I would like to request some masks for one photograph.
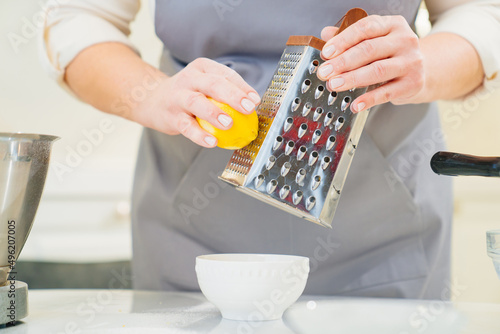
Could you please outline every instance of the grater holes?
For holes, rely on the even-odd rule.
[[[316,190],[319,186],[321,183],[321,177],[320,175],[316,175],[313,180],[312,186],[312,190]]]
[[[281,170],[281,176],[285,177],[289,172],[292,166],[290,162],[285,162],[282,167]]]
[[[284,125],[284,132],[288,132],[293,125],[293,119],[292,117],[288,117],[285,122]]]
[[[303,197],[303,192],[299,190],[295,192],[292,198],[294,205],[298,205],[301,201]]]
[[[307,153],[307,148],[305,146],[301,146],[298,151],[297,155],[297,159],[298,161],[302,160],[305,155],[306,151]]]
[[[319,85],[316,90],[315,93],[315,99],[318,99],[323,95],[325,88],[323,85]]]
[[[284,200],[288,195],[290,191],[290,186],[286,185],[284,185],[280,191],[279,194],[280,198]]]
[[[318,143],[319,139],[320,139],[322,134],[321,130],[317,129],[318,130],[315,130],[313,135],[312,138],[312,143],[314,144]]]
[[[314,74],[316,71],[319,65],[319,61],[317,60],[313,60],[310,65],[309,68],[309,72],[310,74]]]
[[[298,133],[298,138],[302,138],[305,134],[307,132],[308,126],[306,123],[302,123],[299,128]]]
[[[260,188],[262,184],[263,184],[265,179],[264,175],[261,174],[259,175],[255,178],[254,185],[256,189]]]
[[[314,114],[313,119],[315,122],[319,120],[324,111],[323,108],[319,107],[317,109],[316,107]]]
[[[285,154],[288,155],[290,155],[293,150],[294,146],[295,148],[295,143],[293,141],[289,141],[286,146],[285,150]]]
[[[326,170],[328,167],[331,161],[331,158],[327,156],[325,156],[322,160],[321,166],[323,170]]]
[[[304,116],[304,117],[308,115],[312,108],[312,104],[310,102],[306,102],[308,103],[305,103],[304,108],[303,106],[302,116]]]
[[[306,209],[309,211],[311,211],[314,207],[316,203],[316,198],[313,196],[309,197],[306,201]]]
[[[326,127],[330,126],[331,122],[332,123],[334,116],[333,112],[328,112],[326,116],[325,115],[324,126]]]
[[[342,102],[341,106],[341,110],[344,112],[349,106],[351,102],[351,97],[349,96],[345,96]]]
[[[303,186],[304,185],[304,181],[306,176],[306,170],[303,168],[302,168],[297,172],[295,181],[299,186]]]
[[[311,84],[311,80],[310,79],[306,79],[302,84],[301,90],[302,94],[306,93],[310,88]]]
[[[338,96],[337,92],[334,91],[330,93],[328,97],[328,105],[332,105],[335,101],[337,98],[337,94]]]
[[[336,137],[334,136],[330,136],[327,140],[326,146],[327,150],[331,150],[335,144],[336,140]]]
[[[338,118],[335,125],[335,131],[337,131],[341,129],[345,122],[344,116],[343,118],[342,116]]]
[[[318,160],[319,154],[317,151],[312,151],[309,157],[309,161],[308,162],[309,166],[313,166],[316,162]]]
[[[299,107],[301,103],[301,99],[298,97],[296,97],[292,103],[292,112],[295,112]]]
[[[277,136],[273,145],[273,149],[274,151],[280,148],[283,142],[283,137],[281,136]]]
[[[277,180],[273,179],[267,184],[266,189],[267,193],[270,194],[274,192],[276,188],[278,183]]]
[[[266,163],[266,169],[269,170],[273,167],[276,161],[276,157],[272,155],[268,158],[268,159]]]

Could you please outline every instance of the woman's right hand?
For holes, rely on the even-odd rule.
[[[209,122],[214,126],[223,130],[231,128],[233,119],[206,98],[210,97],[215,100],[229,105],[241,113],[250,114],[260,102],[260,98],[257,92],[245,82],[239,74],[228,67],[206,58],[198,58],[172,77],[162,76],[160,83],[145,99],[134,108],[131,118],[142,125],[170,135],[176,135],[181,134],[198,145],[209,148],[216,146],[217,139],[202,129],[196,121],[196,116]]]

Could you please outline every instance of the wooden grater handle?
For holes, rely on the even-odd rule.
[[[335,26],[339,27],[338,31],[335,33],[335,37],[337,35],[348,27],[356,22],[361,19],[368,16],[367,12],[360,8],[354,8],[350,10],[344,15],[344,16]]]
[[[339,34],[349,26],[368,15],[363,9],[359,8],[353,8],[346,13],[343,17],[335,26],[339,25],[339,28],[335,35]],[[321,51],[326,42],[316,37],[312,36],[290,36],[289,40],[288,40],[286,45],[291,45],[310,46],[315,48]]]

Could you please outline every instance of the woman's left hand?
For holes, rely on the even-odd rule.
[[[322,39],[327,42],[322,51],[322,56],[325,61],[318,70],[318,77],[322,80],[328,80],[328,89],[332,91],[344,91],[357,87],[366,87],[371,85],[382,84],[378,87],[364,94],[356,99],[351,106],[352,112],[359,112],[380,104],[390,102],[397,104],[417,103],[425,85],[425,77],[423,59],[419,44],[419,39],[402,16],[383,16],[371,15],[353,24],[334,37],[337,27],[325,27],[322,32]]]

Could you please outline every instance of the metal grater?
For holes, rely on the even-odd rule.
[[[367,111],[356,114],[351,113],[350,103],[365,92],[367,88],[359,88],[344,92],[329,92],[326,88],[326,83],[318,79],[316,72],[323,61],[320,54],[325,42],[313,36],[290,36],[272,80],[256,111],[259,117],[259,130],[258,137],[246,147],[235,151],[220,178],[233,185],[243,192],[295,215],[326,227],[330,227],[338,204],[342,189],[345,180],[367,117]],[[362,9],[353,9],[346,15],[338,32],[367,14]]]

